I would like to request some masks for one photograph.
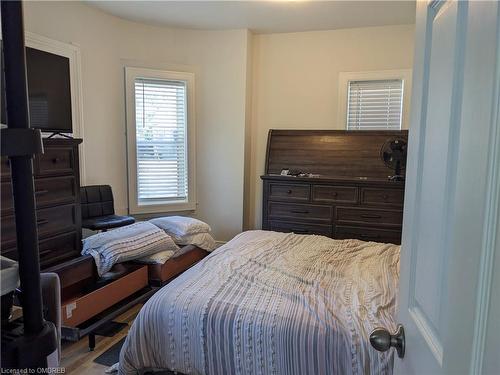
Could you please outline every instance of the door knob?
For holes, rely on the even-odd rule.
[[[405,353],[405,337],[403,325],[399,324],[396,331],[392,334],[388,333],[390,332],[384,328],[378,328],[374,329],[370,335],[370,342],[373,348],[379,351],[383,352],[388,350],[393,346],[396,350],[399,358],[403,358]]]

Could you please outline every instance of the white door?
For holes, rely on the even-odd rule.
[[[395,360],[395,374],[483,374],[483,354],[488,350],[495,350],[500,357],[500,348],[485,348],[486,327],[489,319],[499,320],[498,316],[487,315],[492,277],[492,259],[500,239],[494,242],[497,229],[500,177],[500,135],[498,115],[500,82],[499,75],[499,4],[495,1],[445,1],[417,2],[416,45],[414,71],[402,249],[401,253],[399,321],[404,327],[406,336],[406,352],[404,358]]]

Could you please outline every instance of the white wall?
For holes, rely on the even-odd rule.
[[[25,26],[27,30],[59,41],[77,44],[81,48],[82,60],[82,72],[86,184],[112,184],[115,197],[115,207],[119,213],[127,212],[127,179],[125,121],[124,66],[137,66],[195,72],[196,76],[197,170],[197,192],[199,205],[195,215],[211,224],[217,240],[226,240],[242,230],[243,210],[244,153],[246,112],[248,103],[246,92],[249,36],[247,30],[219,31],[198,31],[154,27],[127,21],[104,13],[81,3],[59,2],[24,2]]]
[[[115,196],[115,206],[119,213],[127,212],[127,177],[125,127],[124,66],[137,66],[194,72],[196,76],[197,176],[198,209],[194,215],[210,223],[218,240],[228,240],[243,228],[260,228],[262,188],[259,176],[263,173],[268,129],[272,128],[337,129],[338,72],[412,68],[414,25],[379,27],[310,32],[252,35],[247,30],[209,31],[177,29],[150,26],[123,20],[78,2],[24,2],[26,30],[60,41],[78,44],[81,50],[82,70],[86,184],[112,184]]]
[[[261,222],[262,187],[260,177],[264,173],[265,153],[268,130],[272,128],[331,129],[342,129],[343,125],[337,123],[339,73],[345,71],[363,71],[412,68],[414,43],[414,25],[409,25],[393,26],[310,32],[255,35],[253,39],[253,80],[250,173],[247,179],[245,210],[247,227],[260,228]]]

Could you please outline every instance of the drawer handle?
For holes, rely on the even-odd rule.
[[[361,218],[372,219],[381,219],[382,217],[381,215],[369,214],[364,214],[360,215]]]
[[[55,164],[59,162],[61,160],[57,157],[56,157],[52,159],[52,162]]]
[[[338,196],[338,192],[333,192],[331,193],[333,197],[337,197]]]
[[[296,230],[292,229],[292,232],[298,234],[307,234],[311,232],[308,230]]]
[[[40,191],[36,191],[35,194],[36,195],[41,195],[46,194],[50,191],[46,190],[38,190]]]
[[[387,194],[384,194],[382,197],[385,202],[389,197]]]
[[[292,190],[290,188],[287,192],[287,194],[290,194],[288,195],[292,194]]]
[[[294,213],[303,214],[307,214],[310,212],[307,210],[292,210],[289,212]]]
[[[49,223],[49,220],[45,219],[38,219],[37,222],[38,225],[44,225]]]

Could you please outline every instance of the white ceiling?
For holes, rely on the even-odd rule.
[[[163,26],[214,30],[247,28],[257,33],[291,32],[348,28],[405,24],[415,23],[415,1],[289,1],[285,0],[263,1],[112,1],[89,0],[87,3],[115,16],[134,21]]]

